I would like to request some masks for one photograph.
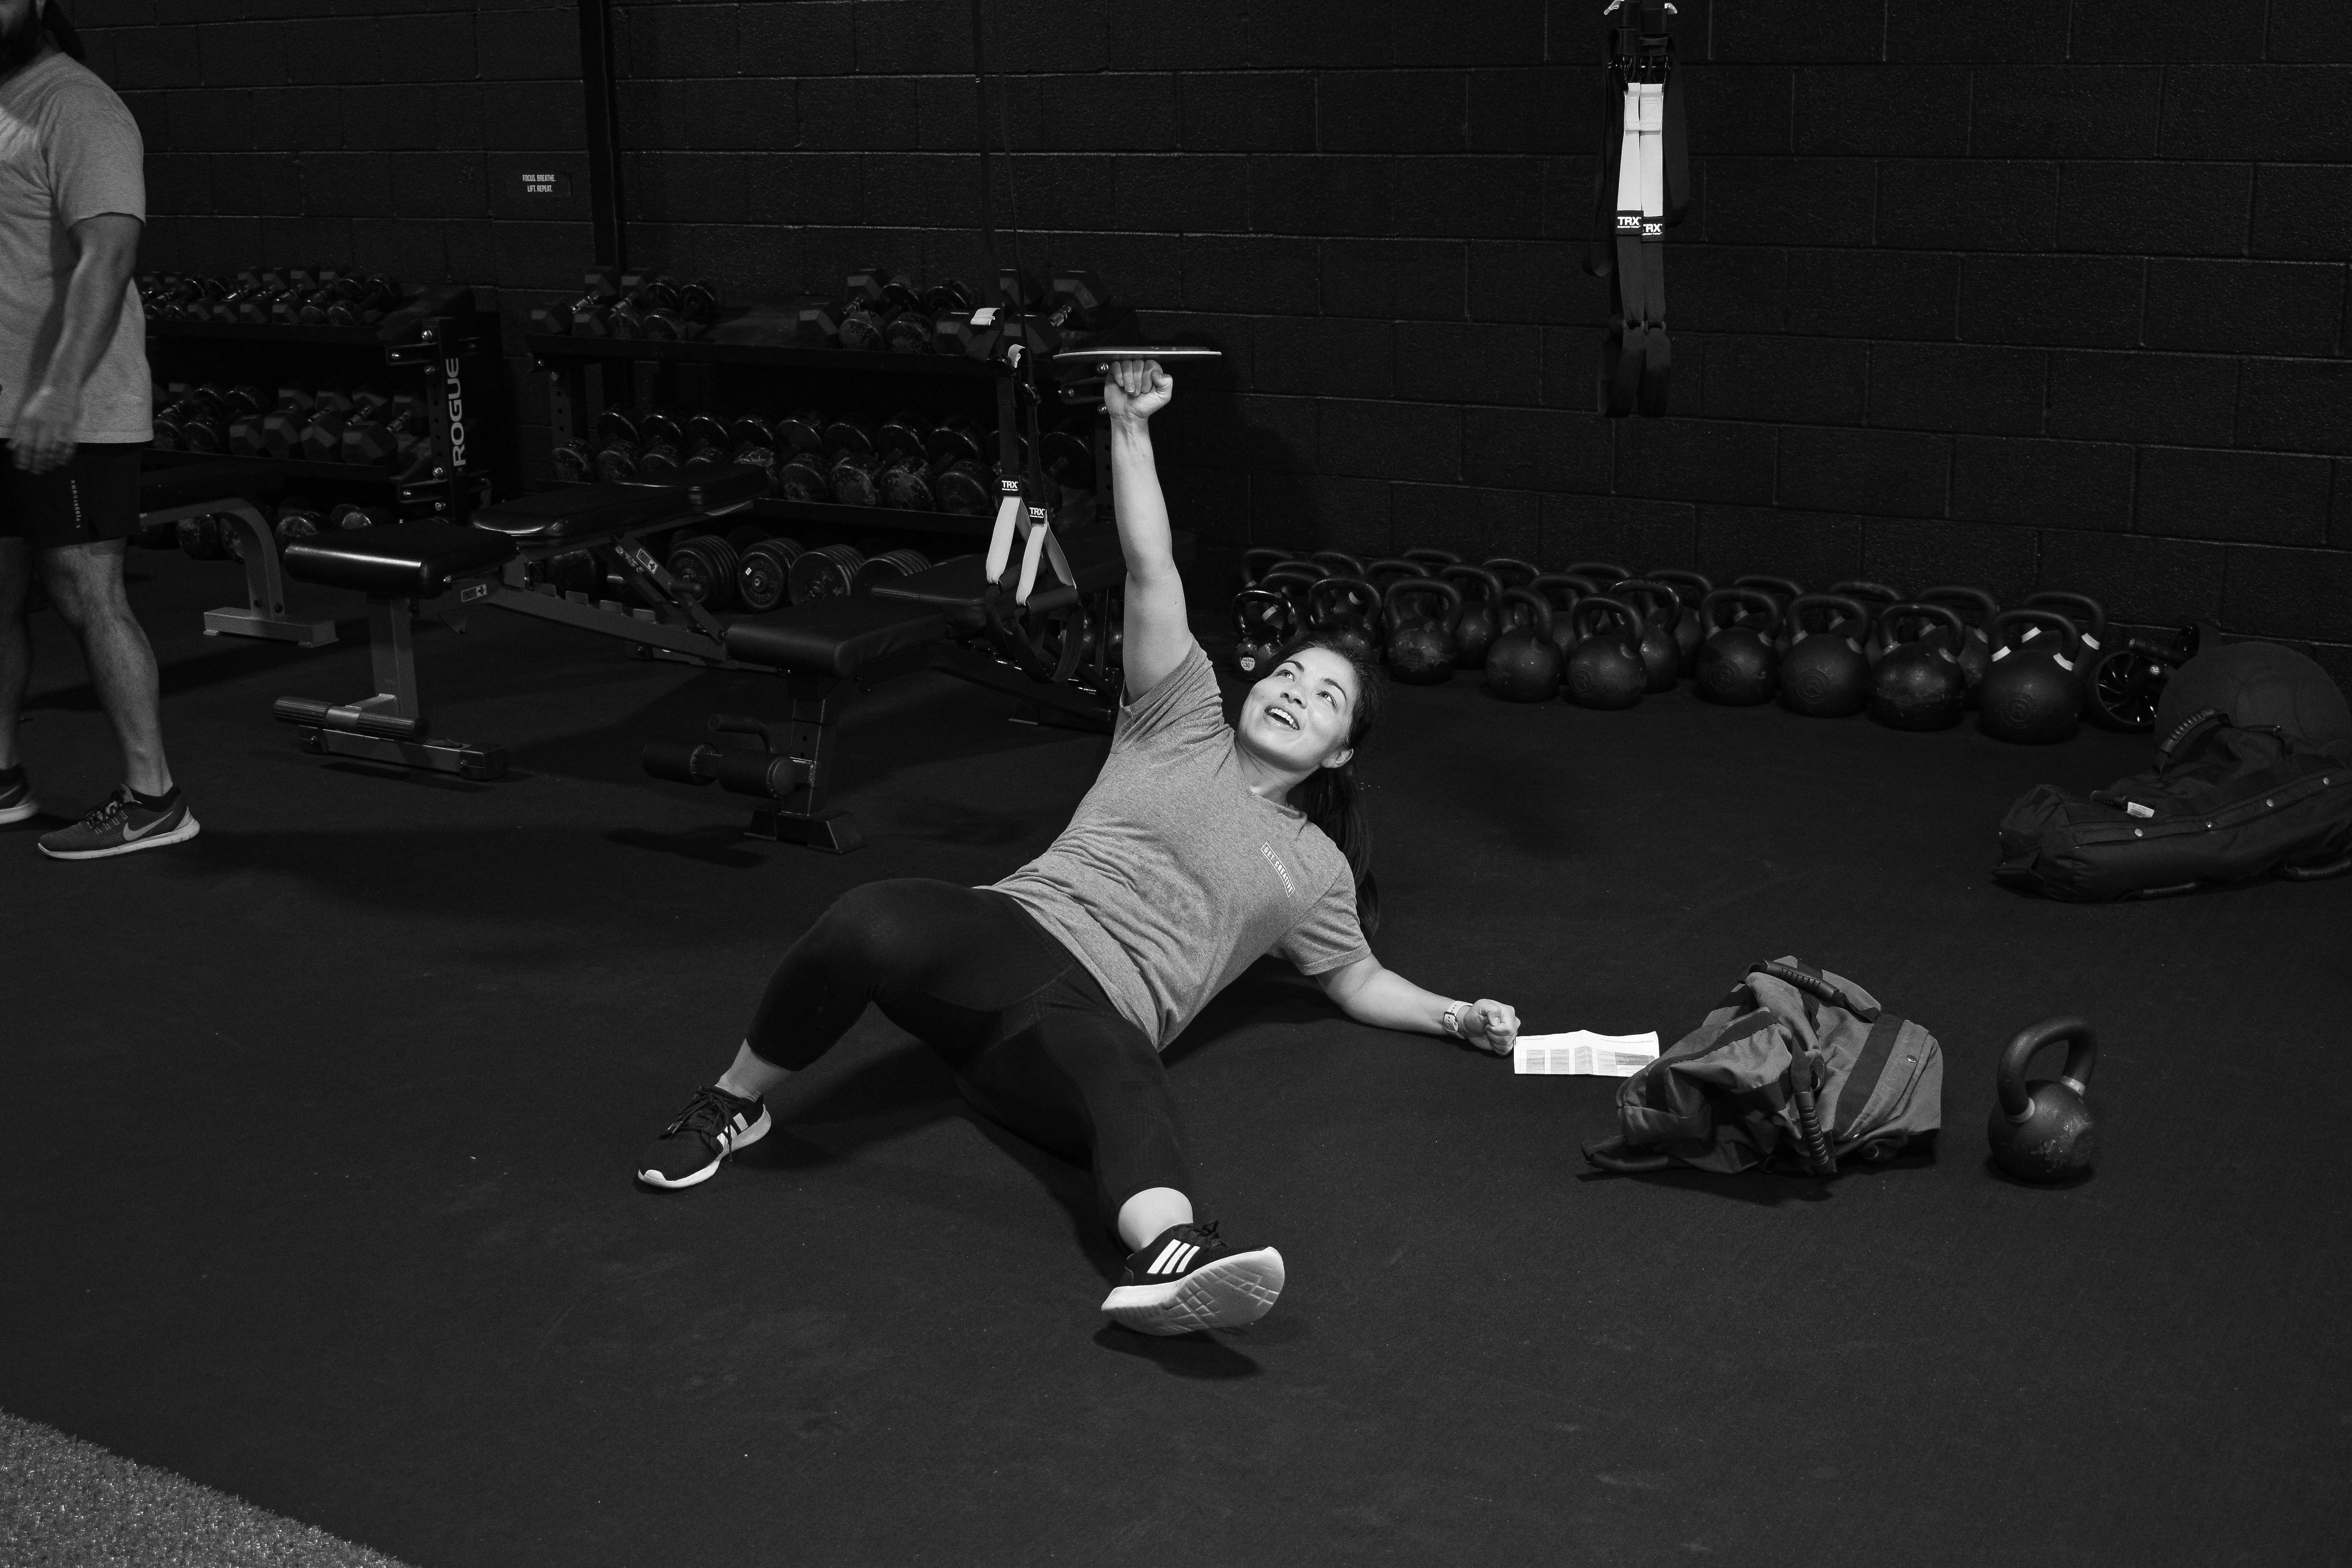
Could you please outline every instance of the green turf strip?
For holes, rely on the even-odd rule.
[[[0,1413],[0,1563],[14,1568],[404,1568],[397,1561],[163,1470],[133,1462],[34,1422]]]

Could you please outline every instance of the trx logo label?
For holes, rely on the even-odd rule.
[[[1288,895],[1295,899],[1298,896],[1298,890],[1291,875],[1277,854],[1268,845],[1261,843],[1260,853],[1273,868],[1281,880]]]
[[[1631,234],[1640,231],[1643,226],[1642,217],[1638,213],[1620,212],[1615,215],[1615,230],[1621,234]]]
[[[1662,239],[1664,226],[1662,219],[1644,219],[1641,225],[1641,233],[1644,239]]]
[[[462,470],[465,466],[467,434],[464,423],[464,398],[459,359],[450,358],[444,361],[445,393],[451,451],[450,465],[453,469]]]

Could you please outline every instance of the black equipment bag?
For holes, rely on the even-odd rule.
[[[2014,803],[2000,824],[2000,855],[1992,873],[1997,881],[2065,900],[2090,901],[2189,891],[2201,885],[2242,881],[2276,871],[2293,879],[2314,879],[2352,870],[2352,742],[2314,745],[2272,728],[2241,728],[2209,708],[2181,721],[2158,746],[2157,765],[2083,798],[2045,784]]]

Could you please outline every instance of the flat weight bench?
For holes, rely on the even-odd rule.
[[[303,620],[290,616],[279,551],[271,524],[255,502],[284,489],[284,476],[266,464],[226,458],[143,470],[140,487],[141,529],[169,528],[184,519],[218,515],[232,517],[245,535],[242,553],[248,593],[247,605],[207,610],[203,616],[205,636],[227,635],[288,641],[304,648],[324,646],[337,640],[332,620]]]
[[[332,704],[298,697],[281,697],[272,707],[277,719],[304,727],[304,747],[320,754],[339,754],[452,773],[472,779],[493,779],[505,772],[504,750],[429,738],[418,696],[411,630],[418,604],[457,590],[462,603],[487,595],[488,584],[461,584],[462,580],[504,563],[518,552],[512,538],[433,519],[295,541],[285,552],[286,569],[303,581],[367,593],[375,694],[351,703]]]
[[[731,663],[775,671],[788,683],[789,709],[781,723],[722,713],[709,720],[715,737],[746,736],[750,745],[653,742],[644,750],[644,766],[656,777],[772,797],[753,810],[747,833],[842,853],[865,841],[853,817],[826,806],[838,723],[850,693],[928,667],[1021,699],[1023,722],[1055,722],[1102,732],[1110,729],[1118,695],[1108,679],[1078,679],[1076,630],[1094,616],[1097,675],[1108,675],[1108,627],[1099,624],[1126,574],[1117,536],[1108,530],[1066,547],[1075,584],[1052,584],[1031,595],[1028,616],[1065,616],[1051,664],[1027,647],[1007,647],[992,631],[984,560],[974,553],[875,587],[869,596],[824,601],[735,620],[725,630],[725,648]],[[1192,555],[1192,535],[1173,538],[1180,561]]]

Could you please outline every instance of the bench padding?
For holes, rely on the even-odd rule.
[[[331,532],[288,543],[281,558],[286,574],[305,582],[362,591],[376,596],[429,598],[446,591],[454,579],[475,574],[505,563],[518,552],[517,542],[507,535],[435,520]]]
[[[946,637],[948,626],[944,615],[919,605],[888,602],[873,596],[819,600],[786,610],[738,620],[727,628],[726,646],[729,656],[752,664],[848,676],[891,656],[927,648]]]
[[[143,513],[230,499],[256,499],[278,493],[286,486],[283,472],[267,465],[244,459],[224,458],[142,469],[140,485],[140,507]]]

